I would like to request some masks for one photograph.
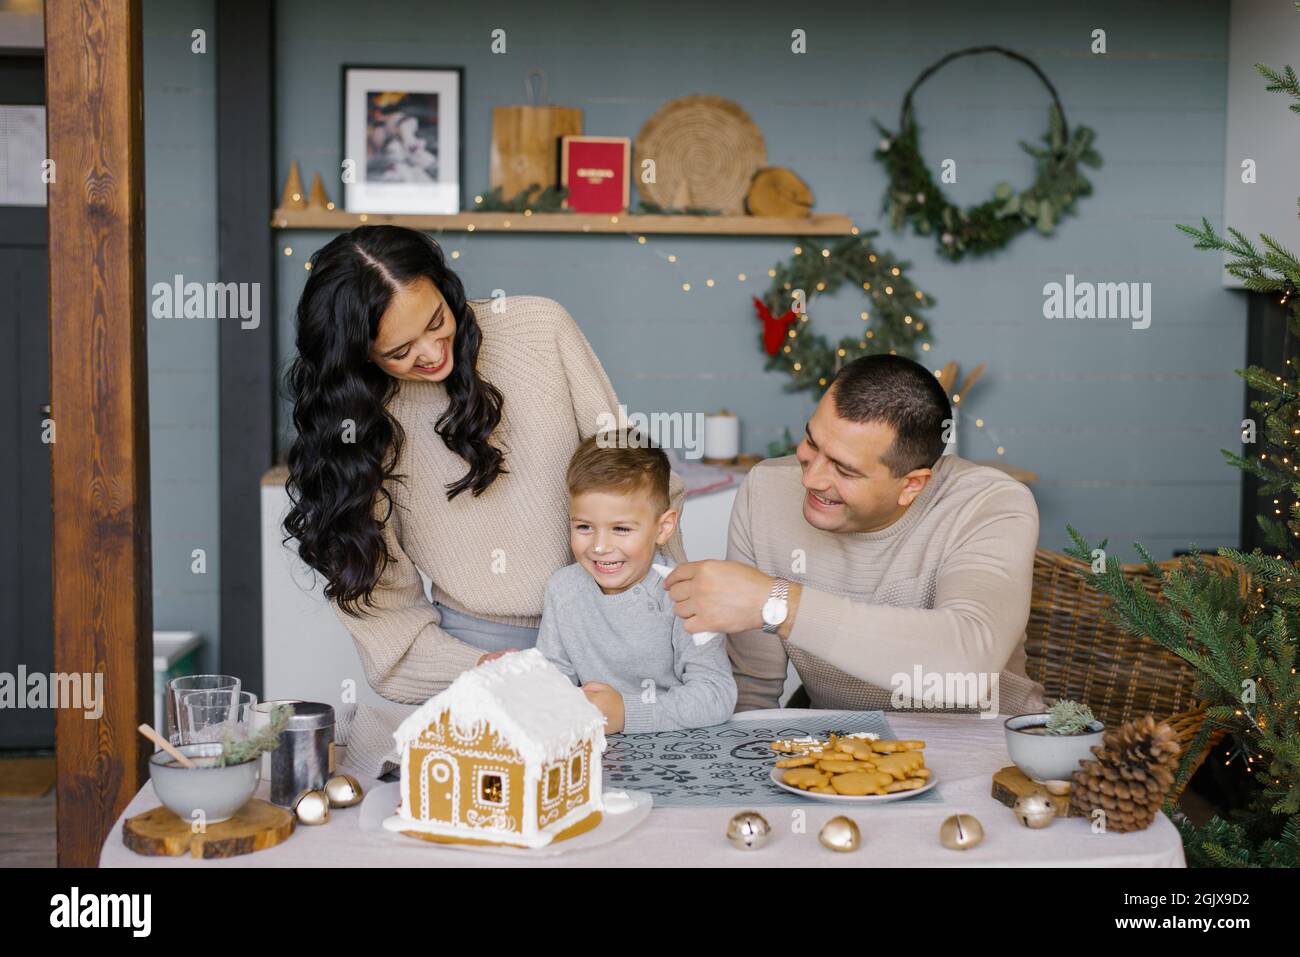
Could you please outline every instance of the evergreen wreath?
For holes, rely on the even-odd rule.
[[[810,237],[797,241],[792,258],[768,271],[773,281],[761,299],[753,299],[763,326],[760,343],[768,357],[765,368],[787,371],[791,380],[785,387],[787,391],[811,390],[820,399],[840,366],[861,356],[888,352],[915,359],[918,345],[928,351],[930,336],[920,309],[936,301],[915,287],[903,272],[911,266],[886,252],[877,252],[869,242],[877,233],[854,230],[855,234],[830,243]],[[844,336],[833,347],[824,335],[811,331],[810,304],[816,296],[833,293],[845,284],[860,288],[867,300],[858,315],[864,326],[860,335]]]
[[[1096,132],[1085,126],[1076,127],[1071,135],[1057,91],[1040,68],[1028,57],[999,46],[979,46],[951,52],[923,71],[908,89],[902,103],[897,134],[876,123],[884,137],[874,155],[885,166],[889,179],[882,206],[896,231],[910,223],[918,235],[935,234],[940,254],[955,262],[969,254],[977,256],[1001,250],[1018,234],[1033,226],[1042,234],[1051,235],[1060,219],[1073,211],[1076,198],[1091,194],[1092,184],[1079,170],[1080,163],[1096,169],[1103,163],[1100,155],[1092,146]],[[1042,138],[1046,146],[1039,148],[1021,140],[1021,147],[1035,159],[1036,177],[1031,187],[1017,193],[1008,182],[998,183],[990,200],[964,209],[951,202],[934,180],[919,147],[919,132],[913,109],[913,95],[924,81],[955,58],[994,52],[1027,65],[1045,85],[1051,97],[1048,131]]]

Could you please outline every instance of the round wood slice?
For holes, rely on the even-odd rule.
[[[771,167],[761,170],[755,174],[746,198],[746,206],[750,215],[766,217],[797,218],[810,216],[814,200],[810,187],[788,168]]]
[[[123,843],[131,850],[147,856],[176,856],[188,852],[195,858],[226,858],[250,853],[277,845],[287,839],[294,831],[295,821],[291,811],[258,799],[251,799],[229,820],[208,826],[204,834],[191,831],[191,824],[164,807],[160,806],[126,820],[123,827]]]
[[[642,199],[669,208],[695,207],[718,210],[725,214],[743,214],[746,195],[755,172],[767,164],[763,134],[741,107],[718,96],[693,95],[674,99],[663,105],[641,128],[635,143],[637,186]],[[655,183],[645,183],[640,180],[643,159],[655,160]]]

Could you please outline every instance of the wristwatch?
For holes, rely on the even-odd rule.
[[[789,611],[788,601],[790,582],[782,578],[776,578],[769,596],[762,608],[761,614],[764,624],[762,630],[770,634],[776,633],[779,627],[787,618]]]

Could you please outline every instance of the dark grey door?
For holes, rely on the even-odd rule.
[[[49,396],[48,276],[48,227],[46,206],[0,205],[0,674],[12,684],[23,674],[49,676],[53,667],[51,581],[51,498],[50,447],[43,439]],[[54,744],[54,712],[48,708],[6,707],[0,710],[0,748],[47,748]],[[39,56],[0,56],[0,105],[44,104],[43,63]],[[15,689],[26,704],[25,687]]]

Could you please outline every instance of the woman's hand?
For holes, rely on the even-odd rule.
[[[607,684],[596,682],[586,682],[581,688],[588,700],[598,708],[606,718],[605,732],[616,733],[623,731],[625,719],[625,713],[622,695]]]
[[[479,666],[510,653],[519,651],[521,649],[513,648],[509,648],[504,650],[484,654],[478,659],[475,666]]]

